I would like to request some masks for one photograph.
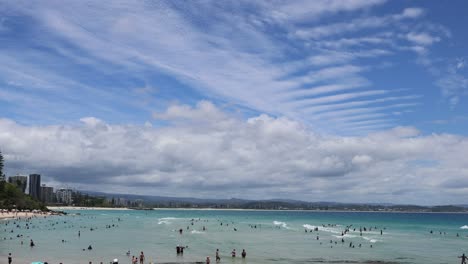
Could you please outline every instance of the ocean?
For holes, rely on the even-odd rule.
[[[145,263],[185,263],[204,262],[208,255],[215,264],[215,250],[219,249],[222,263],[408,263],[459,263],[457,256],[468,252],[468,214],[430,213],[327,212],[297,211],[200,210],[155,210],[149,211],[127,210],[70,210],[68,215],[34,219],[30,222],[9,220],[2,220],[0,234],[0,263],[7,263],[7,256],[10,251],[13,256],[13,264],[22,264],[37,261],[46,261],[50,264],[64,263],[69,264],[108,263],[115,258],[119,258],[119,263],[131,263],[131,255],[138,256],[142,250],[146,257]],[[176,245],[186,246],[183,255],[176,255]],[[231,252],[235,248],[237,253],[236,259],[231,257]],[[244,248],[247,254],[245,259],[241,259],[241,253]],[[32,238],[36,246],[31,248],[28,243]],[[348,227],[349,231],[342,237],[342,232]],[[88,250],[89,244],[94,249]],[[130,257],[125,254],[130,251]]]

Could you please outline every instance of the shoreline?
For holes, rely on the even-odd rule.
[[[150,208],[153,210],[191,210],[208,211],[212,210],[215,211],[258,211],[281,212],[318,212],[323,213],[321,212],[340,213],[418,213],[425,214],[423,213],[432,214],[468,214],[468,210],[467,212],[431,212],[409,211],[367,211],[357,210],[353,211],[349,210],[321,210],[287,209],[282,210],[280,209],[242,209],[234,208],[230,209],[226,208]]]
[[[112,210],[119,211],[142,210],[147,210],[162,211],[169,210],[192,211],[253,211],[284,212],[317,212],[324,213],[322,212],[339,213],[395,213],[404,214],[408,213],[433,214],[468,214],[468,212],[432,212],[410,211],[369,211],[357,210],[353,211],[349,210],[315,210],[287,209],[283,210],[279,209],[251,209],[229,208],[140,208],[142,209],[135,208],[117,207],[119,208],[107,207],[90,207],[68,206],[46,206],[50,210]]]
[[[57,215],[56,213],[50,212],[4,212],[0,213],[0,220],[16,219],[20,218],[39,217],[46,216]]]
[[[70,206],[48,206],[46,207],[50,210],[56,211],[54,210],[120,210],[124,211],[129,210],[133,210],[129,208],[121,208],[103,207],[88,207]]]

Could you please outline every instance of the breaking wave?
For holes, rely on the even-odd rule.
[[[273,221],[273,224],[276,226],[280,226],[284,228],[289,229],[289,228],[285,222],[277,221]]]

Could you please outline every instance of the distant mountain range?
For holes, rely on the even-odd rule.
[[[238,198],[224,199],[192,198],[193,197],[174,197],[127,194],[120,194],[86,191],[80,191],[85,194],[109,198],[123,198],[131,201],[138,200],[142,200],[145,207],[150,208],[156,207],[163,208],[222,208],[231,209],[235,208],[242,209],[253,209],[298,210],[332,210],[355,211],[403,211],[426,212],[468,212],[468,205],[447,205],[431,206],[409,205],[401,205],[389,203],[346,203],[319,201],[320,202],[311,202],[289,199],[273,199],[259,200],[237,199]]]

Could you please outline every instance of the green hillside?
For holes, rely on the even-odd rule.
[[[17,209],[22,210],[26,209],[31,210],[37,209],[40,210],[47,210],[43,203],[34,199],[28,195],[25,194],[19,189],[14,185],[1,180],[0,185],[0,208],[5,209]]]

